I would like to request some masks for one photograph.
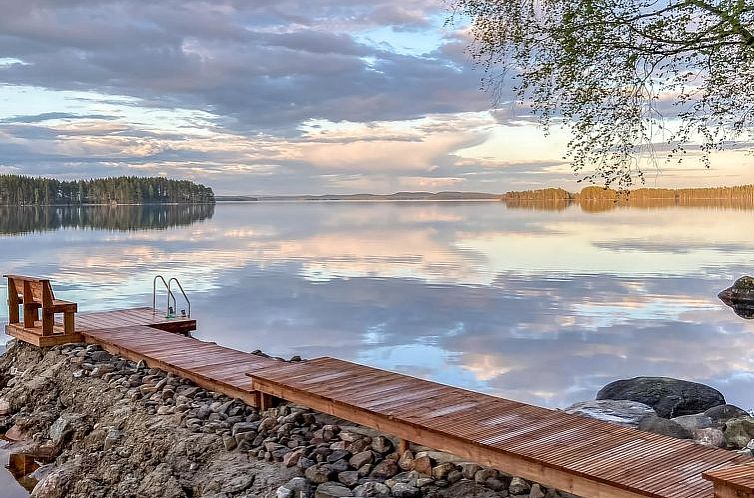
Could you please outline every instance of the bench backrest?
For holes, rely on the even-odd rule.
[[[9,299],[13,300],[13,294],[15,294],[16,300],[28,304],[37,304],[45,308],[53,305],[54,295],[49,279],[46,279],[14,275],[4,275],[8,279]]]

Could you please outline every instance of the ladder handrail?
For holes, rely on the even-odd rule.
[[[177,306],[175,297],[170,288],[170,286],[163,276],[158,274],[154,277],[153,284],[153,312],[156,313],[156,291],[158,278],[163,284],[167,290],[167,306],[166,313],[169,313],[170,306],[170,302],[171,296],[173,300],[174,310]]]
[[[180,282],[176,277],[172,277],[168,282],[168,291],[172,294],[171,287],[173,280],[177,284],[181,293],[187,304],[188,310],[188,318],[192,317],[191,316],[191,303]],[[175,300],[175,296],[173,296],[174,304],[177,308],[177,304]]]

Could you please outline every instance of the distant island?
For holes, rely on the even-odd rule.
[[[124,204],[128,205],[149,204],[214,204],[215,198],[212,188],[185,180],[175,180],[159,177],[139,177],[127,176],[86,180],[62,181],[56,179],[32,177],[20,175],[0,175],[0,205],[32,206]]]
[[[509,207],[554,210],[564,209],[573,204],[579,204],[584,211],[603,211],[622,206],[645,208],[672,207],[712,207],[750,209],[754,208],[754,185],[742,185],[744,186],[667,189],[657,188],[642,188],[626,192],[622,192],[597,186],[587,186],[579,192],[573,193],[561,188],[548,188],[535,190],[507,192],[501,198]]]
[[[492,200],[499,201],[502,196],[498,194],[475,192],[444,191],[435,193],[429,192],[399,192],[391,194],[368,194],[364,193],[354,194],[296,195],[260,196],[245,196],[241,195],[227,196],[216,195],[215,199],[219,202],[241,202],[264,201],[361,201],[388,200]]]

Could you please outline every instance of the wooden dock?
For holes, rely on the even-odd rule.
[[[409,441],[437,449],[586,498],[754,498],[754,459],[735,453],[529,405],[331,358],[320,358],[304,362],[290,363],[238,351],[186,336],[197,325],[193,319],[166,318],[151,307],[76,315],[74,331],[57,324],[53,334],[46,334],[29,316],[30,329],[17,322],[6,325],[6,334],[42,347],[71,341],[98,344],[107,351],[189,379],[204,388],[244,400],[248,404],[264,408],[276,398],[294,402],[400,437],[405,448]]]

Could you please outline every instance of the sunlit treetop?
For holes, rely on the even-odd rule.
[[[641,167],[645,159],[655,162],[662,156],[679,161],[687,151],[699,148],[705,165],[709,167],[709,154],[751,138],[754,95],[754,1],[546,0],[454,0],[458,14],[471,17],[472,53],[476,62],[485,68],[485,85],[493,90],[502,88],[502,82],[512,81],[518,101],[531,108],[545,128],[560,119],[573,131],[567,155],[576,174],[584,181],[625,188],[643,179]]]

